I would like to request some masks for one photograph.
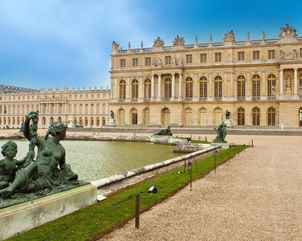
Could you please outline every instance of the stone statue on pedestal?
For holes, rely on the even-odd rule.
[[[155,133],[154,134],[154,135],[163,136],[172,136],[173,135],[171,131],[170,127],[169,125],[166,129],[162,129]]]
[[[223,122],[218,126],[219,127],[215,129],[217,134],[217,135],[214,141],[216,143],[226,143],[225,139],[227,134],[227,127],[225,123]]]

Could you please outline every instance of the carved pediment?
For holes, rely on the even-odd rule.
[[[293,49],[295,50],[280,50],[280,59],[283,60],[294,60],[298,58],[298,54],[297,50]]]

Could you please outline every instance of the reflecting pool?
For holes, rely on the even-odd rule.
[[[79,174],[80,179],[90,181],[117,174],[126,172],[126,171],[144,166],[148,164],[154,163],[175,157],[178,155],[172,152],[173,148],[172,146],[138,142],[121,142],[99,141],[61,141],[66,150],[66,157],[67,163],[69,163],[74,171]],[[16,142],[18,146],[18,153],[17,158],[19,159],[25,156],[28,150],[28,141],[22,141],[18,140]],[[3,145],[7,141],[3,140],[0,140],[0,145]]]

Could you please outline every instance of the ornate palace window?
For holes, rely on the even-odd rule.
[[[267,85],[268,83],[268,91],[267,95],[270,96],[275,96],[276,84],[276,76],[273,74],[271,74],[269,75],[267,81],[268,79]]]
[[[164,96],[166,99],[170,99],[172,95],[172,82],[170,78],[166,78],[164,82]]]
[[[237,111],[237,122],[238,126],[244,126],[245,124],[245,111],[241,106]]]
[[[186,92],[185,92],[186,94],[186,96],[185,94],[186,98],[192,98],[193,96],[193,82],[192,78],[188,77],[190,78],[187,78],[185,84],[185,88]]]
[[[221,52],[217,52],[213,55],[215,55],[215,61],[216,63],[221,62],[222,58],[222,56]]]
[[[267,112],[267,122],[268,126],[275,126],[276,124],[276,112],[275,108],[271,107],[270,107]]]
[[[260,109],[258,107],[254,107],[252,110],[252,125],[255,126],[260,126]]]
[[[252,79],[252,96],[255,97],[260,97],[260,79],[259,75],[254,75]]]
[[[253,60],[259,60],[260,58],[260,51],[259,50],[255,50],[254,52],[253,50]]]
[[[241,74],[238,78],[237,83],[237,95],[240,99],[241,98],[245,97],[245,77],[242,75]]]
[[[206,98],[207,96],[207,78],[205,77],[201,77],[200,82],[200,98]]]
[[[131,86],[131,95],[132,99],[136,100],[137,98],[138,100],[138,82],[137,80],[133,80]]]
[[[239,51],[238,54],[238,61],[244,61],[245,57],[245,55],[244,51]]]
[[[147,79],[146,81],[145,79],[144,86],[144,98],[146,99],[150,99],[151,97],[151,80]]]
[[[137,125],[138,123],[138,116],[137,111],[134,107],[133,110],[132,108],[130,112],[131,124],[133,125]]]
[[[221,98],[222,96],[222,78],[220,76],[216,76],[214,80],[214,97],[217,98]]]
[[[121,99],[125,99],[126,97],[126,82],[125,80],[121,80],[119,83],[119,98]]]

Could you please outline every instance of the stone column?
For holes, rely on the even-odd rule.
[[[120,91],[119,81],[120,80],[116,79],[115,89],[116,89],[115,99],[118,100],[120,96],[119,97]]]
[[[198,101],[199,99],[199,75],[195,74],[193,76],[193,101]]]
[[[142,77],[140,78],[139,79],[139,88],[138,86],[139,91],[138,96],[139,100],[143,101],[141,100],[143,100],[145,96],[144,95],[144,78]]]
[[[175,98],[175,73],[172,73],[172,100],[176,99]]]
[[[280,77],[279,75],[280,81],[280,91],[279,95],[282,96],[284,95],[284,90],[283,75],[283,69],[281,69],[280,72]]]
[[[131,78],[129,78],[127,79],[126,90],[126,99],[129,100],[131,99]]]
[[[297,96],[298,94],[298,70],[296,67],[294,70],[294,96]]]
[[[182,98],[182,94],[183,80],[183,75],[181,72],[179,75],[179,92],[178,99],[181,100]]]
[[[157,95],[158,100],[161,100],[161,74],[159,74],[158,77],[158,97]]]
[[[154,88],[154,74],[152,74],[151,81],[151,99],[154,100],[155,98],[154,91],[155,93]]]

